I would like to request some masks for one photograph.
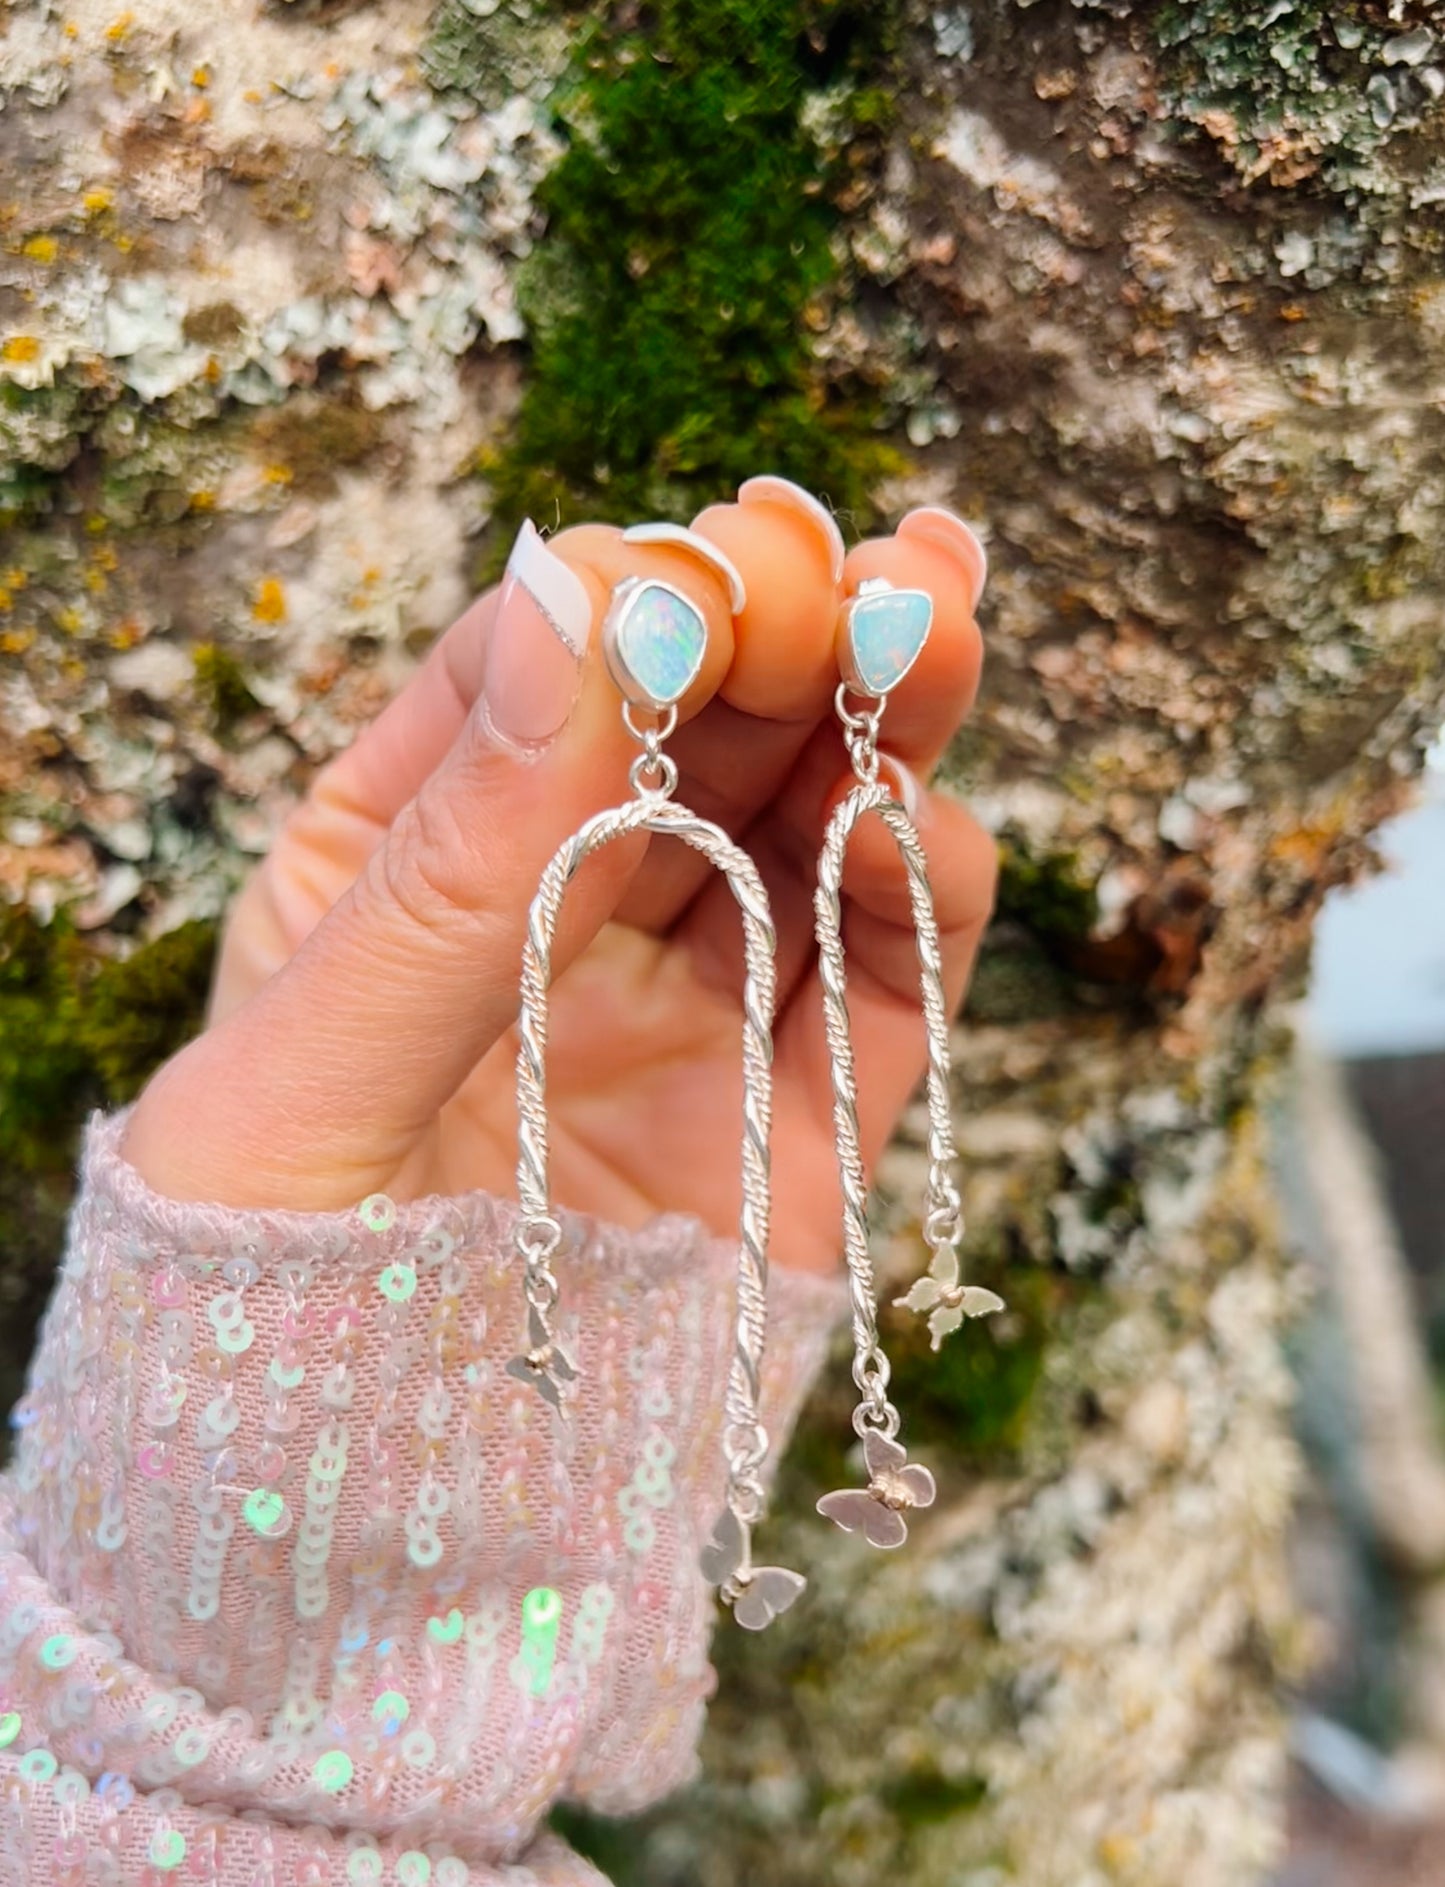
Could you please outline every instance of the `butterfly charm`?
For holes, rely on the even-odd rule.
[[[803,1575],[783,1568],[766,1566],[754,1568],[731,1601],[733,1616],[739,1625],[753,1632],[764,1629],[791,1606],[807,1585]]]
[[[709,1542],[700,1556],[700,1565],[705,1580],[712,1585],[722,1588],[734,1577],[743,1562],[745,1545],[742,1523],[730,1507],[724,1509],[716,1524]]]
[[[995,1293],[982,1287],[960,1284],[957,1251],[950,1246],[936,1252],[928,1273],[917,1280],[905,1295],[894,1300],[894,1305],[921,1313],[927,1311],[932,1350],[937,1351],[946,1335],[959,1328],[964,1319],[984,1316],[1005,1309],[1004,1300]]]
[[[577,1373],[574,1364],[558,1342],[549,1333],[540,1313],[533,1307],[528,1312],[528,1352],[512,1359],[506,1366],[507,1374],[536,1388],[539,1394],[558,1412],[562,1412],[562,1384],[574,1381]]]
[[[701,1569],[708,1582],[719,1587],[722,1598],[731,1606],[736,1622],[746,1630],[762,1631],[793,1604],[807,1584],[803,1576],[783,1568],[767,1566],[741,1571],[747,1553],[743,1525],[729,1507],[723,1511],[700,1558]]]
[[[934,1478],[928,1468],[907,1462],[906,1450],[900,1443],[873,1429],[864,1438],[864,1456],[870,1478],[868,1488],[839,1490],[825,1495],[817,1501],[817,1511],[834,1521],[845,1532],[861,1532],[871,1545],[886,1549],[900,1547],[908,1537],[904,1512],[930,1507],[937,1496]]]

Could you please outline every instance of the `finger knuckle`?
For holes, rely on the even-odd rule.
[[[384,844],[374,856],[379,897],[423,932],[448,936],[475,929],[481,915],[478,896],[480,876],[475,846],[456,810],[444,796],[422,792],[399,813]]]

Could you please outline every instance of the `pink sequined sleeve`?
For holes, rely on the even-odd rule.
[[[222,1887],[424,1887],[599,1887],[601,1876],[538,1826],[559,1797],[618,1813],[643,1807],[689,1777],[712,1673],[706,1656],[714,1606],[696,1559],[722,1499],[721,1410],[732,1335],[733,1247],[688,1218],[666,1217],[635,1234],[567,1216],[562,1327],[583,1373],[568,1429],[503,1368],[519,1342],[522,1299],[507,1239],[514,1206],[479,1192],[341,1213],[252,1212],[176,1202],[152,1192],[120,1153],[125,1113],[91,1117],[65,1258],[16,1420],[16,1456],[0,1483],[0,1875],[8,1886],[203,1881]],[[763,1415],[776,1444],[786,1435],[844,1301],[839,1284],[774,1268]]]

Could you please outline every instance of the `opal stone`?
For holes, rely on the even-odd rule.
[[[924,591],[890,590],[856,596],[847,613],[847,647],[844,653],[845,678],[858,693],[878,697],[885,696],[905,678],[923,647],[931,626],[933,610],[932,598]]]
[[[695,679],[701,666],[706,644],[706,627],[700,611],[681,594],[654,580],[644,579],[624,600],[610,641],[616,678],[631,700],[663,708],[679,700]]]

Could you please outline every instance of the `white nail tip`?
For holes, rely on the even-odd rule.
[[[666,544],[692,552],[724,578],[729,590],[731,612],[736,617],[746,608],[747,594],[743,578],[732,560],[710,540],[687,528],[670,522],[658,522],[630,526],[622,532],[622,541],[629,544]]]
[[[592,605],[586,586],[575,572],[549,548],[530,520],[524,520],[507,561],[506,574],[520,583],[558,634],[580,660],[587,650],[592,626]]]
[[[747,480],[738,488],[739,503],[771,502],[801,510],[820,526],[828,544],[833,579],[836,584],[842,580],[846,550],[841,531],[834,517],[814,495],[792,481],[776,475],[760,475]]]
[[[910,511],[900,522],[897,534],[923,537],[946,543],[948,538],[961,532],[976,549],[980,564],[978,595],[982,594],[988,576],[988,558],[986,548],[977,533],[962,519],[945,507],[923,506]]]
[[[898,785],[899,797],[910,820],[917,823],[921,800],[921,790],[916,775],[900,760],[891,754],[880,754],[881,763],[894,774]]]

